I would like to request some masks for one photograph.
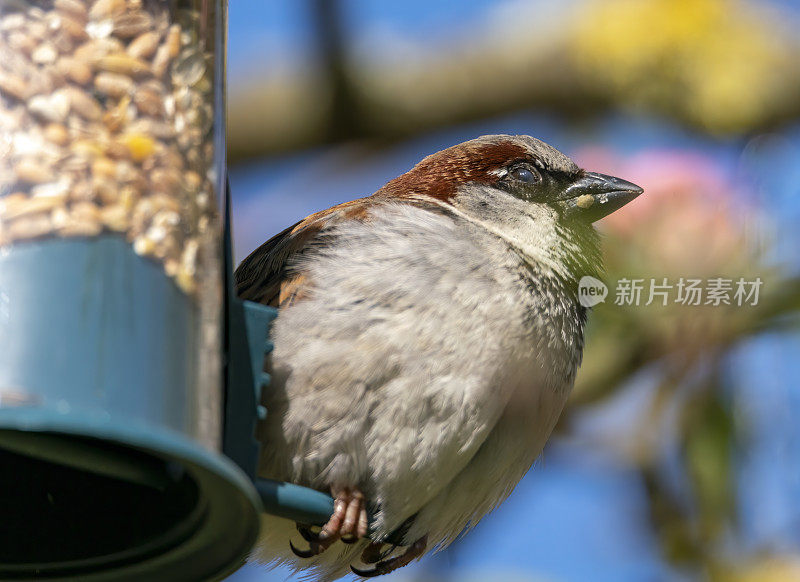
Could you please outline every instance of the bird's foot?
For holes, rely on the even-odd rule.
[[[310,525],[296,524],[301,535],[309,544],[309,550],[298,550],[290,541],[290,548],[297,557],[307,558],[312,557],[323,552],[338,539],[345,543],[353,543],[367,534],[368,526],[365,497],[358,489],[344,488],[332,491],[334,498],[334,511],[329,520],[318,533],[313,532]]]
[[[387,574],[408,564],[415,559],[421,556],[425,552],[427,544],[427,534],[407,548],[403,554],[389,559],[382,559],[395,548],[390,549],[388,553],[381,553],[381,543],[373,543],[366,547],[362,555],[362,561],[366,563],[374,563],[375,565],[371,570],[362,570],[351,566],[351,569],[356,575],[367,578]]]

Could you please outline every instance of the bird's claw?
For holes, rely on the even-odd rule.
[[[361,555],[361,561],[366,564],[374,564],[388,557],[397,547],[397,546],[393,544],[386,550],[382,550],[385,544],[381,542],[372,542],[364,549]]]
[[[337,538],[336,536],[323,536],[324,530],[317,532],[312,532],[312,525],[296,523],[296,528],[304,540],[309,543],[309,550],[300,550],[290,542],[290,548],[295,555],[302,558],[309,558],[320,554],[326,550]]]
[[[361,570],[351,565],[351,569],[354,574],[365,578],[369,578],[387,574],[404,566],[423,554],[427,545],[427,534],[410,545],[403,554],[389,559],[377,561],[372,569],[368,570]],[[381,557],[388,554],[380,554],[380,546],[383,544],[371,544],[365,550],[362,556],[362,560],[366,563],[374,563],[367,560],[373,559],[376,555]],[[368,559],[363,559],[366,553]]]
[[[312,531],[312,525],[296,523],[296,528],[304,540],[309,543],[309,550],[300,550],[290,542],[290,548],[295,555],[302,558],[309,558],[321,554],[334,542],[336,538],[331,536],[324,537],[321,535],[324,530],[317,533]]]
[[[297,556],[301,558],[310,558],[320,554],[326,548],[322,548],[321,544],[310,542],[310,546],[308,550],[301,550],[295,547],[290,539],[289,543],[291,551]]]
[[[316,543],[320,542],[319,532],[313,532],[311,528],[314,526],[306,524],[297,523],[296,527],[302,538],[306,541],[310,543]]]

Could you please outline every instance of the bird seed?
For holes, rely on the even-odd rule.
[[[11,3],[0,12],[0,246],[6,247],[34,239],[65,237],[94,237],[106,232],[125,236],[136,253],[154,259],[185,293],[192,295],[198,287],[198,268],[206,241],[214,239],[218,222],[214,188],[213,105],[213,47],[206,46],[197,2],[161,2],[154,0],[34,0]]]

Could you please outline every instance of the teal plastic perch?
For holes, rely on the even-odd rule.
[[[230,199],[228,195],[224,236],[226,267],[227,312],[226,317],[226,382],[225,425],[223,441],[223,452],[238,465],[253,481],[266,512],[301,523],[324,525],[333,512],[334,500],[327,494],[298,485],[257,478],[258,456],[261,444],[254,437],[257,422],[270,413],[260,405],[262,390],[269,388],[269,375],[263,372],[264,358],[273,350],[269,337],[269,327],[277,313],[275,309],[256,303],[239,299],[234,293],[230,211]]]
[[[304,487],[288,483],[264,479],[257,479],[255,483],[256,488],[266,512],[301,523],[323,525],[333,513],[334,505],[333,499],[327,494]]]

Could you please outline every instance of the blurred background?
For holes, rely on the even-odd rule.
[[[486,133],[533,134],[567,153],[585,168],[620,176],[644,186],[645,194],[623,210],[597,224],[603,235],[609,296],[591,313],[585,357],[571,403],[544,454],[506,502],[452,547],[388,576],[395,581],[670,581],[779,582],[800,580],[800,219],[800,9],[794,1],[692,0],[403,0],[237,0],[229,4],[228,137],[237,262],[265,240],[306,215],[336,203],[368,195],[429,153]],[[727,303],[704,295],[697,306],[678,301],[680,279],[732,281]],[[229,579],[234,582],[293,580],[289,572],[250,564]],[[620,279],[643,280],[639,303],[620,300]],[[758,298],[736,301],[736,281],[761,281]],[[662,286],[649,305],[651,281]]]

